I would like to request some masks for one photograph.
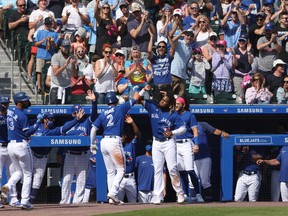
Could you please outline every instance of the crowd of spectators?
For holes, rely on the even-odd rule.
[[[68,0],[64,1],[56,0],[14,0],[2,2],[0,12],[0,21],[3,25],[3,15],[9,10],[15,10],[10,15],[8,21],[8,28],[14,31],[16,40],[18,34],[27,34],[28,40],[32,43],[30,60],[27,66],[28,81],[33,82],[37,88],[37,94],[44,94],[44,88],[50,96],[49,104],[68,104],[73,102],[73,96],[85,95],[86,89],[94,89],[97,95],[98,103],[103,103],[103,99],[106,93],[115,91],[122,101],[129,99],[134,91],[139,91],[144,85],[149,84],[153,87],[151,92],[144,97],[157,99],[158,92],[162,90],[173,91],[175,96],[189,95],[190,99],[199,94],[209,94],[212,98],[224,92],[234,94],[244,103],[287,103],[284,78],[286,73],[288,30],[288,0],[223,0],[219,1],[205,0],[150,1],[146,0]],[[258,101],[257,97],[262,90],[266,92],[265,101]],[[255,82],[260,78],[261,86]],[[51,67],[47,74],[47,65]]]

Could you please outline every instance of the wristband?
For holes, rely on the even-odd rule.
[[[139,92],[140,97],[141,96],[142,97],[146,91],[144,88]]]
[[[194,140],[194,144],[199,145],[199,137],[194,137],[193,142]]]

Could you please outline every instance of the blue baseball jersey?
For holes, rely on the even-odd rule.
[[[136,162],[135,165],[138,170],[138,179],[137,177],[138,185],[138,190],[141,191],[153,191],[154,183],[154,167],[152,159],[153,158],[146,155],[141,155],[136,158]]]
[[[216,128],[215,128],[206,122],[198,122],[197,127],[198,125],[199,143],[199,152],[193,156],[195,157],[194,160],[197,160],[209,157],[211,157],[208,143],[208,139],[207,135],[211,135],[215,133]]]
[[[280,173],[279,182],[288,182],[288,146],[283,146],[281,149],[279,154],[276,159],[278,161],[281,163],[280,166]]]
[[[7,115],[8,135],[8,140],[16,140],[20,142],[20,141],[24,140],[28,140],[28,138],[25,134],[25,131],[29,130],[29,123],[28,118],[23,111],[16,107],[13,108],[8,110]]]
[[[259,170],[259,164],[258,166],[252,158],[252,156],[258,154],[263,155],[263,149],[260,149],[261,147],[260,148],[249,146],[249,152],[247,153],[243,153],[243,157],[240,166],[242,169],[243,170],[250,172],[254,172]]]
[[[126,160],[126,168],[125,173],[127,174],[129,173],[133,173],[135,169],[135,165],[136,153],[135,146],[137,142],[137,138],[134,138],[131,142],[126,144],[123,149],[124,151],[125,156]]]
[[[189,111],[184,111],[184,112],[180,114],[180,116],[183,122],[185,123],[186,127],[186,132],[184,134],[177,136],[176,135],[176,139],[192,139],[194,137],[192,129],[193,128],[197,127],[197,121],[194,114],[193,114]]]
[[[7,118],[4,116],[0,114],[0,143],[8,143],[8,135],[7,122]]]
[[[103,135],[114,135],[122,137],[124,128],[125,118],[126,115],[131,108],[135,103],[136,101],[133,99],[130,100],[120,105],[116,106],[109,106],[108,109],[101,113],[94,123],[92,124],[98,129],[103,128],[104,132],[103,131]]]
[[[163,134],[166,130],[170,130],[171,131],[180,128],[180,127],[185,125],[183,121],[180,117],[178,113],[175,111],[163,111],[158,107],[154,101],[149,100],[145,100],[144,105],[145,108],[148,112],[150,117],[150,121],[152,130],[152,133],[154,137],[161,140],[165,139],[164,135]]]

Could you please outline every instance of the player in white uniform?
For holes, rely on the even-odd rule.
[[[27,116],[25,115],[23,111],[28,108],[31,104],[28,97],[25,92],[20,92],[15,94],[13,98],[16,106],[13,108],[8,110],[7,118],[8,130],[8,139],[9,141],[7,149],[15,170],[10,178],[6,184],[2,188],[2,193],[1,195],[2,201],[7,199],[8,193],[10,193],[10,205],[24,209],[31,209],[34,207],[29,203],[32,179],[32,175],[33,165],[32,155],[30,147],[28,143],[28,139],[38,128],[43,117],[42,114],[38,114],[36,124],[30,127]],[[16,183],[23,177],[23,185],[21,195],[21,203],[17,200]]]
[[[195,116],[191,113],[189,109],[189,105],[186,100],[182,97],[178,97],[176,100],[176,110],[185,124],[186,124],[186,131],[184,134],[176,136],[177,152],[177,164],[180,175],[183,182],[183,187],[184,193],[188,193],[188,174],[190,178],[195,189],[196,195],[196,201],[200,203],[204,202],[201,193],[201,186],[199,182],[199,179],[197,175],[194,170],[194,154],[197,154],[199,150],[199,141],[197,123]]]
[[[122,180],[124,176],[125,170],[125,158],[121,139],[123,134],[125,117],[128,112],[131,108],[136,102],[139,98],[139,94],[134,92],[134,97],[130,100],[118,106],[117,107],[118,100],[115,92],[108,92],[105,97],[105,102],[109,105],[108,109],[101,113],[100,115],[93,124],[91,131],[91,149],[96,149],[95,141],[96,131],[103,127],[103,138],[101,141],[100,145],[107,173],[108,192],[107,197],[111,199],[115,204],[121,203],[118,197],[119,187]]]
[[[9,179],[11,175],[13,171],[13,169],[12,162],[8,154],[7,148],[8,142],[7,120],[6,115],[7,117],[7,110],[9,106],[10,100],[8,97],[2,96],[0,94],[0,188],[2,188],[2,177],[3,167],[7,168],[6,169],[6,174]],[[4,206],[0,199],[0,208],[4,208]],[[0,196],[1,194],[1,189],[0,191]]]
[[[171,179],[172,185],[177,195],[177,201],[179,204],[184,203],[184,195],[177,166],[175,136],[180,135],[186,132],[186,128],[184,123],[177,112],[174,111],[175,105],[175,99],[173,95],[168,95],[165,93],[161,100],[157,103],[153,101],[149,100],[142,100],[141,102],[149,114],[153,136],[152,155],[153,162],[155,171],[154,178],[154,187],[153,194],[154,192],[153,202],[155,205],[159,205],[163,199],[164,182],[163,173],[163,168],[165,161],[166,161],[169,174]],[[150,88],[148,85],[139,92],[139,96],[143,96],[144,92]]]

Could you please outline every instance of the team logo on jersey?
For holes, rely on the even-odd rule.
[[[130,155],[132,155],[131,152],[125,152],[125,156],[126,160],[127,163],[131,163],[133,161],[133,157]]]

